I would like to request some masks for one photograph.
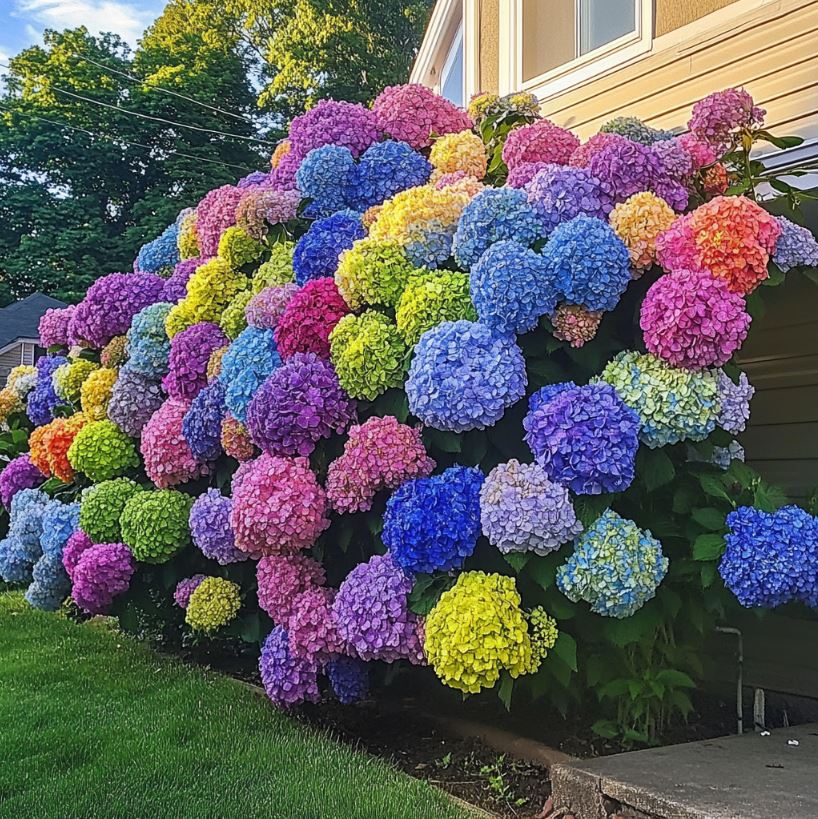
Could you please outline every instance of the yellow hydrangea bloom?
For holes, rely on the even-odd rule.
[[[186,611],[186,621],[193,629],[209,632],[215,631],[233,620],[239,611],[241,603],[240,596],[240,587],[235,583],[220,577],[206,577],[196,588],[190,597]]]
[[[432,178],[433,182],[441,175],[460,171],[481,181],[486,174],[488,161],[485,145],[479,136],[470,131],[463,131],[456,133],[446,134],[435,141],[430,152],[430,161],[436,170]]]
[[[659,235],[667,230],[676,219],[676,214],[664,200],[651,192],[641,192],[633,195],[624,202],[616,205],[609,217],[610,225],[628,249],[633,266],[639,275],[656,262],[656,241]]]
[[[113,386],[117,379],[118,371],[113,368],[100,368],[91,373],[83,383],[80,390],[82,411],[86,418],[93,421],[101,420],[107,417],[107,409]]]

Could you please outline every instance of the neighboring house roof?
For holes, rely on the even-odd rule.
[[[66,307],[65,303],[42,293],[37,292],[0,310],[0,350],[20,339],[37,339],[39,335],[38,327],[40,319],[47,309]]]

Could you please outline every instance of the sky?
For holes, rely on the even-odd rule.
[[[72,28],[84,25],[93,33],[108,31],[116,32],[133,47],[143,31],[158,15],[164,5],[163,0],[0,0],[0,62],[7,62],[9,58],[28,46],[41,42],[42,33],[46,28],[57,29]]]

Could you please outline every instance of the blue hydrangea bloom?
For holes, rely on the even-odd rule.
[[[33,581],[28,588],[25,594],[25,598],[33,607],[48,611],[54,611],[58,609],[68,594],[71,588],[71,583],[60,556],[55,555],[43,554],[34,565],[32,572]]]
[[[425,184],[429,180],[432,170],[431,163],[419,153],[413,150],[407,143],[391,140],[374,144],[362,154],[354,173],[350,176],[350,201],[353,207],[362,211],[372,206],[380,204],[403,190]]]
[[[79,527],[80,503],[76,502],[66,504],[53,498],[45,507],[42,517],[42,533],[40,537],[40,545],[44,555],[61,558],[62,552],[68,539]]]
[[[613,310],[631,280],[631,275],[628,250],[609,225],[598,218],[580,215],[556,227],[543,253],[552,267],[557,284],[565,302],[582,306],[593,311]]]
[[[552,166],[538,172],[526,187],[528,201],[539,219],[546,234],[550,234],[560,225],[582,214],[600,219],[606,220],[612,209],[614,203],[603,187],[601,182],[586,169],[563,166]]]
[[[728,515],[726,520],[729,531],[725,538],[726,546],[718,571],[726,584],[743,606],[773,608],[795,600],[813,607],[818,607],[818,520],[799,507],[785,506],[771,514],[752,507],[740,507]]]
[[[344,211],[314,222],[309,229],[296,244],[293,257],[293,265],[296,281],[300,286],[313,279],[325,277],[333,277],[337,268],[340,255],[343,251],[352,247],[355,240],[364,238],[366,232],[361,223],[360,216]]]
[[[0,541],[0,575],[6,582],[15,583],[30,581],[33,566],[42,554],[40,539],[42,532],[43,515],[50,499],[44,492],[36,489],[22,489],[14,495],[9,513],[9,528],[7,537]]]
[[[624,491],[633,481],[640,423],[638,415],[623,402],[614,388],[607,384],[597,383],[585,386],[565,389],[527,414],[524,420],[525,439],[537,461],[551,480],[569,488],[577,494],[595,494]]]
[[[264,380],[282,363],[276,347],[273,330],[248,327],[232,342],[222,358],[219,380],[225,386],[225,402],[228,409],[233,416],[242,422],[246,420],[246,411],[251,399]]]
[[[328,663],[326,671],[332,690],[339,702],[345,705],[357,702],[365,698],[369,692],[369,675],[367,663],[357,658],[341,655]]]
[[[193,400],[183,419],[182,433],[195,459],[206,461],[214,460],[222,453],[221,440],[221,423],[226,412],[225,395],[225,386],[219,379],[205,386]]]
[[[44,356],[37,361],[36,366],[38,371],[36,384],[34,388],[28,395],[27,400],[26,413],[31,421],[36,426],[42,426],[53,420],[53,409],[63,402],[57,395],[53,383],[53,374],[57,368],[69,362],[65,356]]]
[[[170,350],[170,341],[165,330],[165,320],[173,305],[167,302],[158,302],[144,308],[134,316],[127,334],[128,361],[127,365],[131,370],[154,380],[161,379],[168,371],[168,358]]]
[[[777,220],[782,228],[773,255],[773,261],[783,273],[795,267],[802,266],[814,267],[818,266],[818,242],[809,229],[798,225],[783,216],[777,216]]]
[[[523,397],[527,383],[523,353],[512,337],[505,336],[480,323],[460,320],[453,322],[444,322],[425,332],[416,346],[405,387],[411,412],[426,424],[437,429],[459,432],[491,426],[503,416],[505,410]]]
[[[482,472],[477,468],[456,466],[446,470],[440,475],[407,481],[394,492],[387,502],[383,526],[382,539],[396,564],[408,572],[429,573],[459,569],[474,550],[481,532],[480,509],[480,492],[484,479]]]
[[[174,222],[166,228],[159,237],[143,245],[138,252],[135,268],[141,272],[154,273],[168,267],[173,268],[180,260],[177,242],[180,227]]]
[[[475,265],[488,248],[502,240],[513,240],[525,248],[529,247],[545,235],[535,210],[527,203],[525,192],[512,188],[488,188],[481,191],[466,205],[461,214],[453,240],[453,253],[460,266],[468,270]]]
[[[647,530],[640,530],[634,522],[623,518],[609,508],[575,542],[574,552],[566,563],[557,570],[557,587],[572,601],[586,600],[596,614],[618,618],[629,617],[655,595],[656,589],[667,572],[668,560],[663,555],[661,543]]]
[[[578,387],[573,381],[568,381],[544,386],[530,396],[528,406],[529,410],[529,414],[534,412],[540,407],[561,393],[569,389]]]
[[[304,198],[312,200],[304,210],[304,215],[313,218],[327,217],[349,206],[350,180],[355,170],[355,162],[352,154],[348,148],[336,145],[324,145],[309,152],[297,170],[296,181],[299,190]]]
[[[535,328],[541,316],[552,313],[555,309],[558,296],[551,267],[541,255],[512,240],[502,240],[490,246],[471,270],[470,277],[470,291],[473,303],[481,322],[503,334],[525,333]]]

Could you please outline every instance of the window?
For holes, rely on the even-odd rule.
[[[459,107],[464,105],[464,60],[463,37],[463,27],[461,22],[458,28],[445,59],[441,73],[441,95]]]

